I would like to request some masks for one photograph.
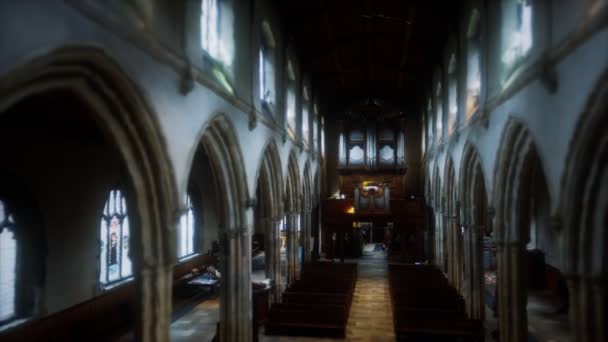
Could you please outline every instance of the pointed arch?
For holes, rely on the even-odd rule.
[[[199,135],[200,139],[198,140],[208,155],[213,173],[217,182],[221,202],[222,218],[222,228],[227,232],[243,230],[246,226],[245,210],[250,197],[246,183],[246,173],[238,139],[232,124],[225,114],[220,113],[210,119]],[[198,144],[190,154],[190,166],[192,164]]]
[[[298,161],[296,155],[296,151],[292,150],[289,155],[288,161],[287,172],[285,179],[286,207],[287,210],[291,211],[298,210],[298,208],[301,208],[301,184],[299,172],[299,168]]]
[[[282,201],[284,190],[283,176],[281,168],[281,162],[276,143],[274,139],[270,139],[267,143],[260,161],[257,173],[257,179],[259,184],[264,184],[269,191],[268,196],[271,202],[269,204],[271,214],[275,217],[279,217],[282,216],[283,210],[283,201]]]
[[[138,264],[139,305],[140,319],[137,331],[141,340],[152,341],[168,340],[171,305],[170,289],[172,280],[171,267],[174,261],[175,249],[173,229],[177,221],[177,195],[174,173],[157,117],[142,92],[126,75],[119,65],[101,50],[96,48],[74,46],[55,50],[13,70],[3,76],[0,88],[0,113],[28,97],[56,90],[66,90],[78,97],[92,109],[91,114],[101,130],[116,148],[127,170],[133,189],[133,200],[138,229],[134,234],[137,253],[134,257]]]
[[[536,172],[544,177],[543,167],[531,134],[521,121],[514,118],[510,118],[504,129],[495,166],[494,175],[495,182],[494,191],[494,201],[496,205],[496,237],[498,242],[518,242],[527,241],[528,237],[522,220],[526,219],[528,208],[523,207],[521,199],[530,198],[530,184]]]
[[[312,207],[312,179],[310,161],[307,160],[305,164],[302,182],[303,196],[302,195],[303,202],[303,206],[306,210],[310,210]]]
[[[242,271],[251,267],[251,235],[247,212],[253,203],[249,195],[246,180],[246,175],[240,147],[234,127],[225,114],[220,113],[214,116],[200,132],[200,142],[191,153],[191,166],[197,152],[202,148],[208,158],[219,201],[220,228],[219,232],[220,250],[220,271],[222,275],[220,303],[220,335],[222,339],[227,341],[238,340],[238,336],[251,336],[251,326],[248,315],[251,311],[251,273]]]
[[[488,197],[486,192],[485,177],[481,166],[481,162],[477,148],[471,142],[467,141],[464,148],[461,164],[461,169],[459,175],[459,183],[461,187],[460,192],[460,200],[462,207],[466,210],[463,210],[462,223],[470,225],[477,225],[481,224],[478,219],[477,212],[479,209],[479,203],[477,195],[480,195],[478,190],[483,188],[483,197],[485,197],[485,208],[490,204],[487,201]]]
[[[467,284],[465,296],[467,300],[467,310],[472,318],[479,319],[484,319],[485,313],[485,275],[483,242],[484,236],[488,231],[487,222],[487,215],[488,199],[483,172],[478,152],[474,145],[467,140],[464,148],[461,165],[460,176],[460,198],[462,210],[461,221],[466,228],[465,235],[465,279]]]
[[[528,263],[527,261],[526,246],[530,238],[530,229],[532,221],[533,211],[532,205],[536,206],[540,203],[550,208],[549,198],[541,160],[538,154],[531,134],[520,120],[510,117],[503,132],[495,168],[495,178],[494,195],[496,206],[495,234],[497,246],[497,272],[499,299],[499,313],[501,329],[500,340],[525,340],[528,335],[527,289],[528,285],[526,271]],[[537,191],[540,184],[542,191]]]
[[[589,100],[584,111],[579,120],[567,155],[565,172],[562,177],[562,192],[560,206],[564,215],[564,233],[562,237],[563,265],[566,271],[571,274],[569,281],[571,292],[570,296],[572,324],[576,340],[585,341],[602,341],[606,339],[605,317],[607,309],[606,302],[596,300],[601,293],[605,294],[607,285],[605,280],[608,273],[608,253],[606,249],[608,238],[606,231],[608,218],[608,72],[604,72]]]

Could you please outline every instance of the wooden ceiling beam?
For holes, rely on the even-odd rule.
[[[333,32],[331,26],[330,16],[329,9],[325,5],[325,0],[319,0],[321,9],[322,9],[326,30],[326,34],[327,40],[330,46],[334,40]],[[343,87],[345,84],[344,77],[342,72],[342,68],[337,51],[332,51],[331,55],[332,55],[337,71],[341,75],[340,80]]]
[[[414,27],[415,22],[416,8],[416,1],[410,0],[409,3],[408,16],[408,20],[404,24],[404,36],[403,47],[397,81],[397,88],[400,89],[402,88],[404,78],[405,68],[407,61],[409,46]]]

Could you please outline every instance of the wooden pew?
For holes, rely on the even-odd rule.
[[[465,306],[464,300],[459,294],[447,281],[442,272],[433,266],[427,265],[390,264],[389,269],[389,287],[393,303],[394,328],[397,340],[410,341],[470,341],[474,342],[483,341],[485,336],[482,321],[466,319]]]
[[[287,288],[282,297],[283,303],[276,303],[271,307],[268,320],[266,324],[266,335],[273,335],[335,337],[345,337],[346,327],[358,272],[357,264],[310,263],[303,266],[300,279],[296,281]]]
[[[267,335],[306,336],[331,337],[345,337],[346,331],[346,318],[344,314],[344,306],[328,305],[285,304],[276,304],[271,307],[268,320],[265,331]]]

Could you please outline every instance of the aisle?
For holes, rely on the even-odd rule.
[[[364,256],[358,260],[359,264],[359,277],[356,285],[354,298],[347,328],[347,341],[394,341],[393,318],[387,276],[387,260],[383,251],[374,251],[368,247]]]
[[[301,342],[342,341],[365,342],[376,342],[395,341],[393,326],[392,310],[387,277],[387,261],[384,251],[374,245],[366,245],[363,258],[347,261],[359,263],[359,274],[347,328],[347,334],[346,339],[312,338],[308,337],[265,336],[262,328],[260,334],[260,342]]]

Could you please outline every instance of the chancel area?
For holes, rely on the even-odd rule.
[[[0,341],[164,341],[281,342],[286,341],[605,342],[608,338],[608,0],[290,0],[111,0],[0,1]]]

